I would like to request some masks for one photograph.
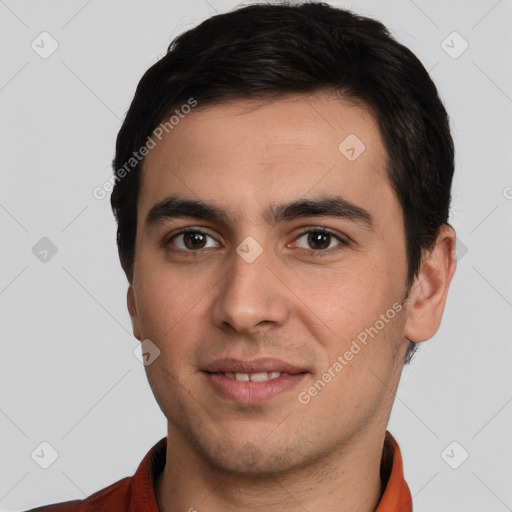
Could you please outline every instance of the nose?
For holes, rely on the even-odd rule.
[[[249,334],[257,329],[282,326],[285,322],[289,314],[289,305],[288,301],[291,294],[283,279],[276,270],[276,264],[272,265],[271,256],[265,249],[254,261],[250,262],[234,251],[232,266],[219,285],[213,309],[213,322],[222,329],[230,329],[242,334]]]

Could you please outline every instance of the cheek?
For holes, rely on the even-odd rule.
[[[402,274],[386,268],[387,262],[381,261],[376,263],[364,265],[344,271],[334,271],[310,274],[302,282],[295,292],[304,302],[296,302],[301,321],[325,349],[327,358],[323,363],[333,364],[337,357],[352,349],[359,353],[353,358],[361,362],[377,358],[385,364],[389,354],[396,342],[400,319],[398,313],[402,308],[400,304]],[[353,348],[353,340],[360,340],[361,349]],[[349,367],[358,367],[352,359]]]
[[[137,286],[134,290],[136,297],[136,303],[140,328],[143,339],[150,339],[159,349],[162,357],[162,361],[166,360],[166,366],[170,370],[175,360],[185,362],[191,353],[191,341],[201,339],[199,330],[204,324],[208,297],[208,293],[211,289],[211,284],[194,276],[187,276],[186,272],[178,272],[167,265],[161,265],[156,261],[148,258],[145,262],[142,258],[139,262]]]
[[[320,272],[309,272],[300,283],[296,281],[293,288],[295,293],[305,303],[304,314],[309,311],[309,316],[317,321],[325,322],[336,334],[345,337],[352,327],[356,327],[363,322],[386,301],[383,288],[384,283],[380,282],[383,273],[373,269],[368,265],[361,264],[357,268],[352,265],[342,270],[324,269]]]
[[[139,321],[143,336],[150,339],[156,343],[159,341],[163,342],[173,331],[179,320],[184,314],[186,303],[183,299],[183,291],[179,289],[179,283],[174,283],[155,269],[150,269],[149,267],[141,271],[139,269],[139,285],[134,290],[136,298],[136,303]]]

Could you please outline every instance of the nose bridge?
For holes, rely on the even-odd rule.
[[[286,296],[283,289],[283,285],[267,267],[271,267],[273,262],[271,251],[261,245],[253,237],[248,237],[234,249],[230,262],[231,266],[219,290],[214,309],[215,323],[220,326],[228,324],[238,332],[248,332],[262,322],[280,324],[285,320],[287,313]]]

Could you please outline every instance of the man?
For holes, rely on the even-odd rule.
[[[418,344],[432,337],[439,327],[455,265],[455,233],[447,223],[454,157],[447,115],[431,79],[415,55],[394,40],[380,23],[325,4],[275,5],[251,5],[210,19],[174,40],[165,56],[143,76],[117,139],[112,204],[118,224],[118,253],[129,283],[127,300],[135,337],[142,343],[149,383],[168,422],[168,434],[147,454],[133,477],[123,479],[85,499],[36,509],[50,511],[292,511],[411,512],[411,495],[403,476],[400,449],[386,428],[402,370]]]

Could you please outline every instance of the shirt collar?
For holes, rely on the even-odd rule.
[[[403,474],[403,466],[401,453],[398,444],[389,431],[386,432],[381,464],[381,478],[384,490],[380,501],[375,512],[412,512],[412,500],[410,491]]]

